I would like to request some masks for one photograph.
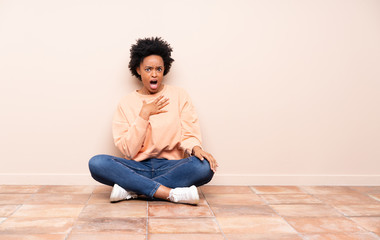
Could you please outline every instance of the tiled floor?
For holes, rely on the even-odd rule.
[[[106,240],[122,239],[143,240],[220,240],[224,239],[235,240],[260,239],[264,240],[307,239],[315,240],[344,239],[380,239],[380,186],[375,187],[277,186],[206,186],[199,188],[201,199],[199,206],[194,206],[157,201],[133,200],[110,204],[108,200],[111,188],[106,186],[12,186],[0,185],[0,240],[47,240],[75,240],[79,239]]]

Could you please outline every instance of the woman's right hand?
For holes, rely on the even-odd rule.
[[[151,103],[147,103],[144,99],[143,101],[143,105],[139,114],[143,119],[148,120],[151,115],[153,115],[167,112],[168,111],[162,109],[169,104],[169,99],[163,97],[165,96],[161,95],[152,102]]]

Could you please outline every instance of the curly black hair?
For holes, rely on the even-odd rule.
[[[141,81],[141,77],[136,70],[140,65],[144,58],[151,55],[157,55],[162,57],[164,64],[164,76],[168,73],[171,67],[172,62],[175,60],[171,58],[172,47],[165,41],[159,37],[152,37],[150,38],[138,39],[136,44],[132,45],[130,51],[130,57],[129,68],[132,74],[132,75],[136,76]]]

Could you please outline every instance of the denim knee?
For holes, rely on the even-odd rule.
[[[108,155],[97,155],[93,157],[89,160],[89,167],[91,174],[97,173],[98,172],[105,168],[106,158],[104,158]]]
[[[195,169],[196,174],[198,175],[201,180],[202,178],[202,185],[208,183],[212,178],[214,174],[214,173],[211,169],[210,164],[206,159],[202,160],[201,160],[194,156],[192,156],[193,159],[191,160],[195,163],[193,165]]]

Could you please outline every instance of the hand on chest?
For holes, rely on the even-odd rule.
[[[149,121],[149,123],[154,133],[154,130],[158,130],[161,132],[166,131],[164,130],[174,129],[178,128],[180,125],[180,118],[178,110],[169,104],[169,105],[165,107],[166,112],[155,115],[150,116]]]

